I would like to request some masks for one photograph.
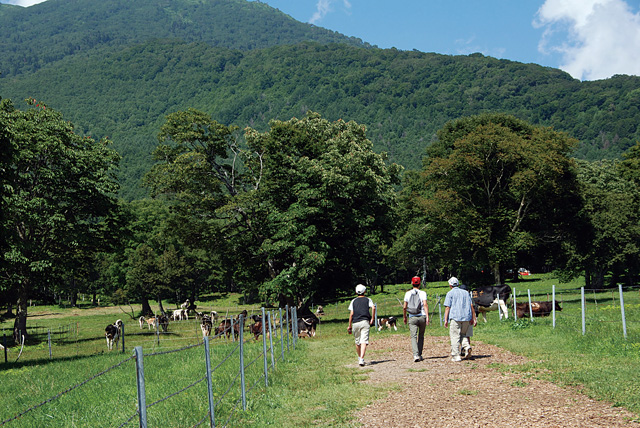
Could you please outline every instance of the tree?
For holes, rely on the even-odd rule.
[[[271,122],[269,131],[264,133],[248,130],[247,141],[251,150],[262,155],[249,159],[248,168],[262,171],[260,186],[250,196],[263,215],[261,233],[264,237],[259,252],[269,269],[269,279],[259,287],[263,298],[293,299],[298,302],[305,301],[314,295],[328,296],[349,288],[357,281],[362,280],[375,273],[375,266],[381,259],[384,246],[390,244],[395,196],[393,185],[398,183],[399,166],[385,164],[385,156],[374,153],[371,142],[366,138],[366,128],[354,122],[330,122],[311,112],[305,118]]]
[[[582,208],[576,220],[581,224],[579,238],[575,243],[567,245],[566,252],[568,261],[567,268],[563,273],[568,277],[584,274],[586,286],[590,288],[601,288],[605,286],[605,276],[610,275],[609,285],[614,286],[623,275],[628,284],[632,284],[640,269],[640,212],[637,207],[640,202],[640,193],[636,184],[622,175],[632,178],[625,166],[619,166],[619,162],[603,160],[598,162],[578,161],[578,174],[583,202]]]
[[[109,147],[109,140],[95,141],[89,137],[82,137],[74,133],[72,124],[64,120],[61,114],[30,98],[27,103],[32,107],[24,111],[16,110],[10,101],[4,99],[0,105],[0,134],[9,140],[13,148],[9,164],[15,175],[9,179],[3,230],[7,231],[8,248],[2,255],[4,266],[2,281],[2,290],[15,290],[18,310],[13,334],[17,341],[26,336],[27,300],[34,290],[59,280],[64,272],[65,263],[86,251],[90,251],[91,238],[98,239],[100,226],[106,216],[115,209],[118,187],[115,174],[120,156]]]
[[[408,199],[416,206],[422,207],[423,230],[428,234],[423,235],[428,248],[440,248],[439,261],[457,270],[476,271],[489,268],[496,284],[502,283],[505,267],[514,265],[520,254],[532,254],[543,249],[549,251],[552,243],[558,246],[569,229],[568,220],[578,208],[574,163],[567,157],[577,141],[548,128],[534,127],[514,117],[501,114],[484,114],[450,122],[438,132],[438,141],[428,148],[428,154],[423,171],[425,187],[422,193]]]

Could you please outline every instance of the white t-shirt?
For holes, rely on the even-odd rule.
[[[420,301],[423,302],[427,300],[427,295],[425,291],[418,289],[413,288],[405,293],[404,300],[404,301],[408,303],[410,298],[411,294],[416,292],[417,291],[420,298]],[[422,316],[426,316],[425,308],[423,303],[421,313]],[[416,316],[418,315],[414,315],[412,316]]]

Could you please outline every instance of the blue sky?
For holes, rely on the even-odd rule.
[[[559,68],[582,80],[604,79],[615,74],[640,75],[640,0],[364,0],[256,0],[270,5],[298,20],[357,37],[381,48],[394,48],[455,55],[479,52],[487,56]],[[0,0],[0,2],[29,6],[46,0]]]

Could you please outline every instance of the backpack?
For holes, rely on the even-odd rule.
[[[418,290],[416,290],[410,294],[407,305],[407,312],[412,315],[417,315],[421,314],[422,310],[422,302]]]

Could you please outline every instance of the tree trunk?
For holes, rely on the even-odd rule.
[[[74,290],[71,294],[71,306],[73,307],[77,307],[78,294],[76,290]]]
[[[92,304],[93,306],[97,306],[97,291],[93,291],[92,298]]]
[[[152,309],[151,309],[149,301],[147,297],[145,296],[144,295],[141,299],[142,307],[142,314],[146,316],[148,315],[152,315],[153,313]]]
[[[162,301],[159,295],[157,298],[157,300],[159,307],[159,312],[163,314],[165,313],[165,311],[163,307]]]
[[[500,268],[500,263],[495,263],[492,267],[493,277],[494,275],[494,280],[496,285],[501,285],[502,283],[502,278]]]
[[[585,268],[585,272],[584,276],[585,280],[585,288],[589,289],[590,287],[591,289],[591,272],[589,268]]]
[[[16,344],[22,344],[23,337],[26,342],[27,336],[27,309],[28,311],[27,286],[25,285],[20,287],[18,293],[17,312],[16,317],[14,321],[13,337]]]

